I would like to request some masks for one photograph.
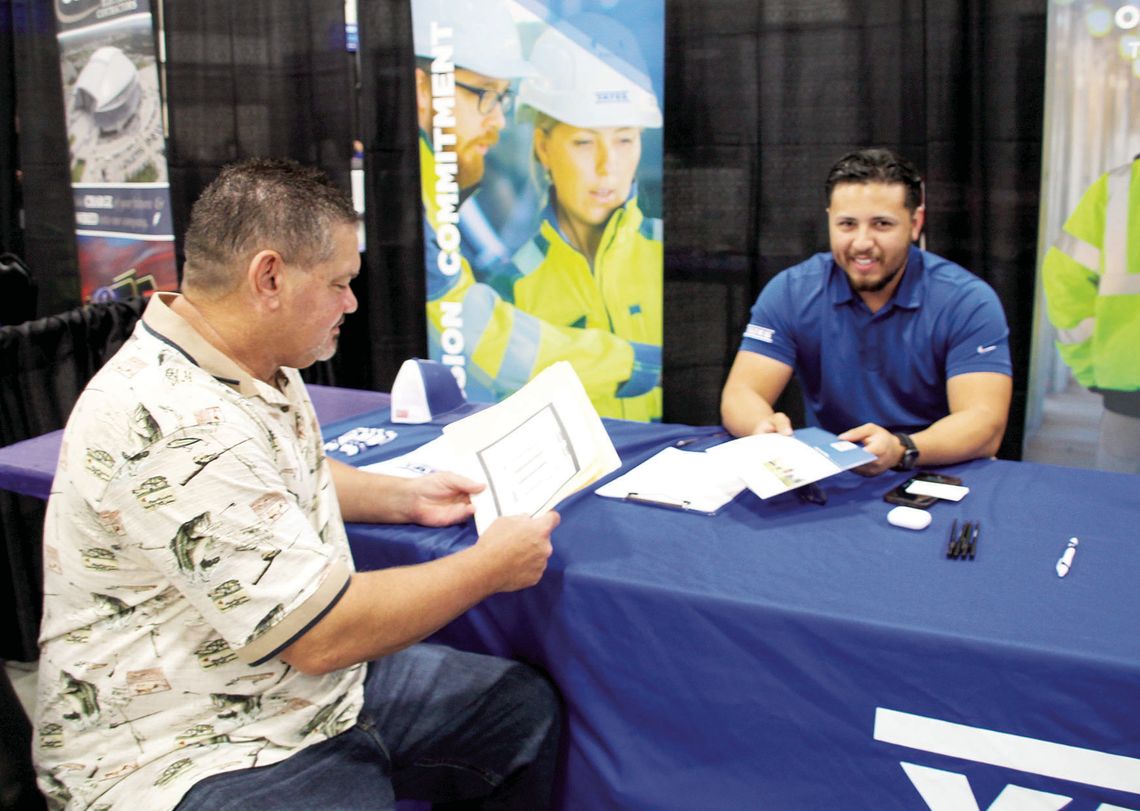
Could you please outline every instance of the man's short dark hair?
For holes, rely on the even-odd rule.
[[[332,232],[335,225],[356,223],[356,213],[350,197],[334,185],[322,171],[289,160],[253,158],[226,166],[202,193],[191,210],[190,224],[185,237],[186,262],[183,279],[203,292],[225,292],[236,283],[245,263],[260,250],[273,249],[286,261],[304,266],[330,259],[335,249]]]
[[[826,201],[829,206],[834,186],[844,183],[864,183],[901,184],[905,189],[905,206],[913,214],[923,202],[922,178],[912,163],[891,150],[883,148],[870,148],[853,151],[843,156],[833,165],[827,177],[825,187]]]

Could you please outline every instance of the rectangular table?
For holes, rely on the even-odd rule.
[[[804,504],[788,494],[763,503],[746,491],[714,518],[578,494],[563,503],[549,568],[539,586],[486,600],[437,635],[455,646],[525,659],[549,671],[566,699],[567,722],[558,807],[565,809],[955,809],[1140,809],[1140,534],[1140,477],[1025,463],[981,461],[945,469],[962,477],[972,492],[961,502],[936,504],[931,527],[919,533],[888,526],[882,493],[902,480],[903,473],[864,479],[848,472],[824,481],[827,505]],[[472,524],[449,528],[351,525],[348,533],[360,569],[420,562],[453,552],[477,540]],[[723,439],[717,428],[606,421],[626,470],[671,443],[696,439],[687,449],[700,449]],[[403,452],[438,434],[438,426],[393,426],[382,409],[326,426],[326,440],[359,428],[392,428],[394,439],[345,459],[358,465]],[[982,532],[974,561],[947,560],[946,537],[953,518],[981,520]],[[1082,539],[1071,573],[1061,580],[1053,568],[1071,534]],[[0,488],[8,486],[7,451],[0,448]]]
[[[57,463],[63,429],[0,447],[0,489],[47,500]],[[355,415],[387,407],[391,399],[387,393],[318,385],[307,385],[308,390],[321,425],[338,422]]]
[[[566,700],[568,719],[560,807],[566,809],[949,809],[1140,808],[1140,477],[989,459],[948,468],[972,489],[963,502],[936,504],[931,527],[919,532],[888,526],[882,495],[906,475],[892,473],[869,480],[848,472],[822,482],[829,501],[821,507],[787,495],[763,502],[746,491],[714,518],[579,494],[563,503],[549,569],[538,587],[485,600],[438,635],[451,645],[529,660],[550,672]],[[360,568],[416,563],[453,552],[476,541],[472,526],[438,529],[354,525],[348,530]],[[627,469],[668,444],[695,439],[690,451],[724,440],[718,429],[605,421]],[[398,439],[354,460],[358,464],[397,454],[435,435],[438,429],[391,426],[380,412],[348,423],[397,429]],[[975,560],[946,559],[947,536],[953,518],[982,522]],[[1054,565],[1073,534],[1082,540],[1070,575],[1059,579]]]

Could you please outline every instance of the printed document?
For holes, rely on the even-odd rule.
[[[620,466],[620,459],[601,421],[571,365],[563,361],[550,366],[505,400],[444,427],[442,436],[401,457],[372,465],[368,469],[392,475],[420,475],[445,468],[486,484],[486,489],[473,497],[477,530],[481,533],[499,516],[516,514],[539,515],[573,493],[593,483]]]
[[[834,434],[815,427],[797,429],[791,437],[774,433],[742,437],[710,448],[707,452],[734,471],[758,497],[765,499],[872,461],[876,458],[861,446],[839,438]]]

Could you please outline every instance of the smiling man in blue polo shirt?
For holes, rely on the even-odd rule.
[[[1012,386],[1007,324],[998,297],[986,283],[959,266],[914,246],[924,223],[921,177],[910,163],[887,149],[863,149],[844,156],[832,168],[825,184],[831,249],[780,273],[760,293],[721,396],[722,422],[736,436],[770,432],[791,433],[790,418],[772,407],[795,372],[800,382],[809,421],[863,446],[877,458],[857,471],[872,476],[891,468],[905,470],[915,466],[948,464],[994,454],[1000,445],[1008,417]]]

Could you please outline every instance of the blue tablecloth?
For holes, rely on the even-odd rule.
[[[888,526],[883,496],[904,474],[865,479],[845,472],[821,483],[829,499],[822,507],[785,495],[763,502],[746,491],[713,518],[617,501],[582,492],[563,502],[550,567],[538,587],[493,597],[444,629],[439,639],[461,647],[521,658],[547,669],[563,692],[569,716],[559,806],[568,809],[849,809],[978,808],[1008,808],[1140,808],[1140,477],[1005,461],[980,461],[944,469],[962,477],[971,492],[961,503],[939,502],[929,529],[919,532]],[[351,525],[348,532],[359,567],[372,568],[429,560],[476,542],[471,524],[445,529]],[[695,438],[690,451],[723,440],[716,429],[604,421],[627,469],[668,444]],[[395,439],[349,459],[356,465],[399,454],[438,434],[437,426],[390,426],[386,410],[328,427],[326,438],[359,426],[395,428]],[[975,561],[946,559],[947,535],[953,518],[982,522]],[[1061,580],[1053,568],[1071,535],[1081,539],[1072,572]]]
[[[48,498],[58,459],[63,430],[61,429],[32,438],[0,447],[0,489],[42,499]],[[389,403],[391,397],[386,393],[309,384],[308,390],[321,425],[335,424],[358,414],[376,411]]]
[[[984,461],[950,467],[972,490],[960,504],[937,503],[931,527],[920,533],[888,526],[882,494],[904,478],[901,473],[866,480],[848,472],[823,481],[827,505],[804,504],[789,494],[764,502],[745,492],[713,518],[579,494],[563,502],[550,567],[538,587],[489,599],[444,629],[438,638],[456,646],[525,659],[549,671],[566,699],[567,729],[558,804],[563,809],[807,809],[1140,808],[1140,590],[1140,477],[1025,463]],[[330,420],[385,403],[384,395],[312,388],[327,440],[364,427],[395,431],[386,444],[366,445],[386,435],[367,431],[349,461],[360,465],[405,452],[438,434],[439,426],[393,426],[385,408],[329,424]],[[444,529],[349,525],[350,542],[361,569],[412,563],[451,553],[477,540],[471,524]],[[716,428],[604,421],[627,470],[669,443],[692,439],[691,451],[724,439]],[[59,434],[0,449],[0,488],[47,493]],[[947,560],[946,535],[954,518],[982,521],[976,560]],[[1082,539],[1071,574],[1062,580],[1053,569],[1070,535]]]

